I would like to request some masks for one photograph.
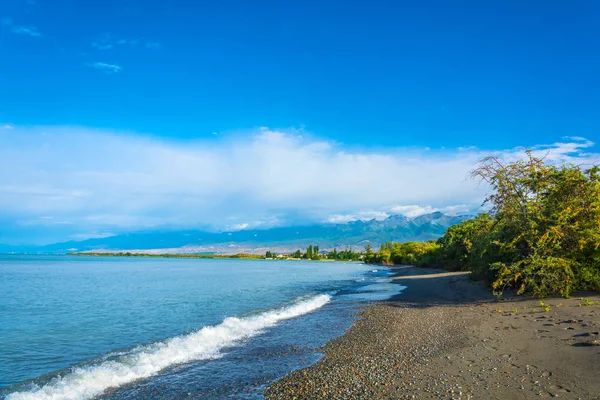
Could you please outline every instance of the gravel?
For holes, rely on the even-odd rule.
[[[539,302],[526,297],[498,302],[482,284],[470,282],[466,274],[414,268],[398,269],[397,282],[409,288],[392,300],[364,306],[361,317],[346,334],[328,343],[322,350],[325,356],[312,367],[294,371],[270,385],[265,392],[266,399],[524,399],[537,398],[600,399],[600,353],[595,343],[600,322],[600,307],[580,307],[575,299],[550,302],[557,307],[548,313],[539,309]]]

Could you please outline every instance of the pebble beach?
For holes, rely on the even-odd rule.
[[[311,367],[294,371],[269,386],[265,392],[266,399],[531,399],[535,398],[600,399],[600,296],[586,293],[573,295],[570,299],[557,298],[540,300],[525,296],[496,299],[482,283],[471,281],[467,273],[408,267],[396,267],[393,281],[407,287],[402,293],[387,301],[379,302],[364,307],[357,322],[342,336],[330,342],[321,349],[325,356]]]

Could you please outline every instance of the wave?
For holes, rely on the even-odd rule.
[[[87,366],[73,367],[66,375],[57,377],[43,386],[37,386],[32,389],[9,394],[5,400],[76,400],[89,399],[103,393],[106,389],[119,386],[155,375],[167,367],[196,360],[205,360],[218,358],[222,349],[234,345],[242,340],[259,334],[283,320],[290,319],[313,311],[328,303],[331,297],[325,293],[307,299],[299,300],[289,306],[246,317],[228,317],[219,325],[205,327],[195,332],[148,345],[138,347],[125,354],[117,356],[114,360],[108,360]]]

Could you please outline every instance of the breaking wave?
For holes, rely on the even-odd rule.
[[[325,293],[306,299],[301,299],[288,306],[246,317],[229,317],[217,325],[205,327],[194,332],[151,344],[137,347],[127,353],[119,355],[112,359],[89,365],[74,367],[63,376],[59,376],[42,386],[36,386],[30,390],[10,393],[5,400],[56,400],[60,399],[73,400],[89,399],[103,393],[106,389],[120,386],[141,379],[150,377],[171,366],[197,360],[206,360],[220,357],[220,350],[236,344],[242,340],[259,334],[281,321],[299,316],[315,310],[328,303],[331,297]]]

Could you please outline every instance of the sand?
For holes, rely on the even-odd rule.
[[[411,399],[531,399],[535,398],[600,399],[600,297],[596,294],[574,294],[571,299],[556,298],[544,300],[544,305],[528,296],[510,297],[499,302],[482,283],[471,281],[466,273],[408,267],[399,267],[393,281],[408,287],[392,300],[366,306],[360,318],[346,334],[328,343],[322,350],[326,356],[309,368],[295,371],[268,387],[265,393],[266,399]],[[589,306],[588,301],[598,302]]]

